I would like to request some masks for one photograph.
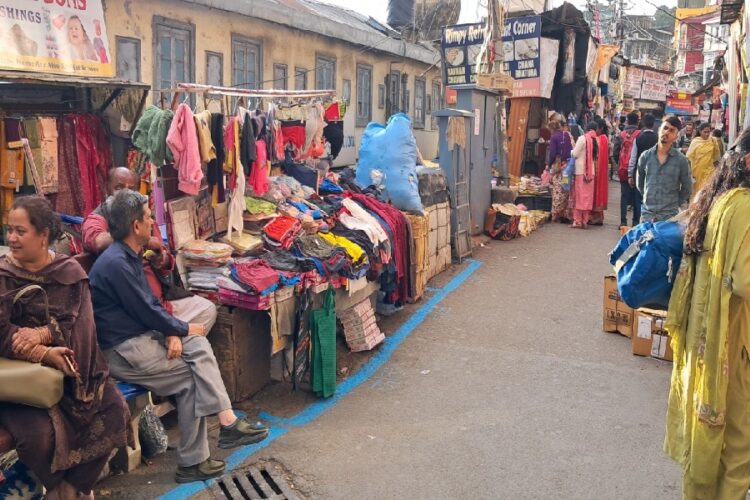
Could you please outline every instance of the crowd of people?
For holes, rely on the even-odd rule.
[[[712,129],[709,123],[695,123],[671,116],[657,118],[654,114],[633,112],[621,117],[618,127],[612,127],[608,121],[600,117],[594,117],[586,122],[583,130],[575,119],[565,119],[560,113],[552,113],[548,121],[548,127],[552,133],[549,144],[547,165],[552,183],[552,221],[570,224],[570,228],[585,229],[592,225],[602,225],[608,202],[608,181],[616,175],[620,183],[620,226],[629,227],[644,221],[667,220],[686,208],[692,196],[700,191],[716,168],[725,150],[721,131]],[[631,210],[633,215],[628,225],[628,214]]]

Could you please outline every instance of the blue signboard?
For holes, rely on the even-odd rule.
[[[504,66],[504,72],[514,78],[513,97],[540,97],[540,63],[541,29],[541,16],[524,16],[506,19],[502,35],[502,46]]]
[[[458,85],[476,83],[476,62],[485,39],[485,25],[481,23],[471,23],[444,27],[441,45],[443,54],[444,77],[446,85]]]

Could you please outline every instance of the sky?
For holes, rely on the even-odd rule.
[[[350,0],[320,0],[326,3],[337,5],[371,16],[376,19],[383,21],[387,21],[387,8],[388,0],[371,0],[359,2],[353,2]],[[477,21],[482,17],[484,9],[480,6],[480,0],[462,0],[462,8],[458,23],[474,22]],[[655,8],[644,0],[626,0],[624,3],[630,7],[626,10],[631,13],[646,14],[653,14]],[[678,0],[654,0],[654,4],[665,5],[669,7],[676,6]],[[568,0],[581,10],[586,8],[586,0]],[[556,7],[562,4],[564,0],[552,0],[552,7]]]

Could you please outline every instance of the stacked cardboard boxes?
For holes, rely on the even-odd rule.
[[[673,353],[671,348],[669,335],[665,328],[665,324],[667,312],[662,310],[656,310],[645,308],[639,308],[636,314],[636,322],[634,326],[632,340],[632,346],[633,354],[643,356],[649,356],[668,361],[673,361]]]
[[[385,336],[379,328],[376,322],[375,312],[369,297],[349,309],[342,312],[340,316],[344,331],[347,344],[352,352],[357,352],[370,350],[385,340]]]
[[[446,269],[450,266],[451,262],[450,219],[450,206],[448,202],[443,202],[425,208],[425,213],[428,220],[427,249],[427,262],[425,282]]]
[[[610,275],[604,278],[603,329],[606,332],[618,333],[627,337],[631,338],[632,350],[633,354],[641,356],[648,356],[667,361],[672,361],[673,356],[668,333],[665,328],[667,311],[642,308],[635,310],[625,304],[618,293],[616,276]]]
[[[629,338],[632,336],[634,320],[634,310],[625,304],[619,294],[617,288],[617,280],[615,275],[609,275],[604,278],[603,317],[603,330],[606,332],[619,333]]]
[[[427,282],[428,254],[428,244],[429,222],[428,216],[405,214],[406,217],[410,222],[415,249],[415,260],[412,264],[412,281],[414,284],[414,289],[412,292],[412,297],[415,302],[422,298],[424,294]]]

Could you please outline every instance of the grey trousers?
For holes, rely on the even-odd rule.
[[[173,316],[178,319],[188,323],[196,323],[203,324],[206,328],[206,332],[210,331],[217,319],[217,310],[215,304],[208,300],[195,294],[194,296],[169,302],[173,310]]]
[[[176,400],[180,436],[177,464],[184,467],[200,463],[210,457],[206,417],[231,408],[231,403],[222,380],[216,359],[208,340],[201,336],[183,337],[183,356],[177,359],[168,359],[163,336],[160,332],[149,332],[128,340],[104,352],[107,358],[112,376],[121,381],[140,385],[160,396],[174,396]]]

